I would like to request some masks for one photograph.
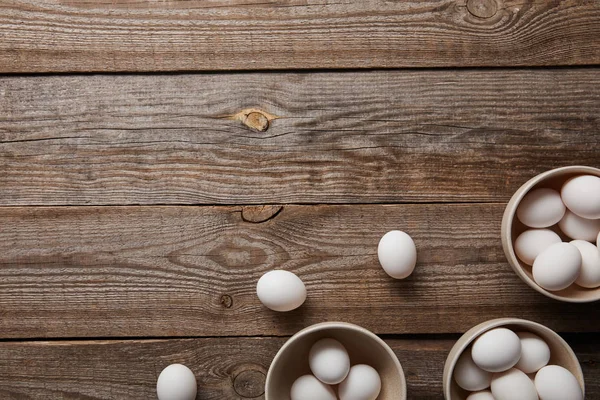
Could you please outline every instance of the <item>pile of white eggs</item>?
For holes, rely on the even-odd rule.
[[[364,364],[358,364],[351,366],[349,355],[345,348],[339,341],[329,338],[325,338],[318,341],[311,347],[308,358],[311,374],[304,375],[295,380],[292,386],[290,396],[292,400],[376,400],[381,390],[381,380],[377,371],[371,366]],[[337,385],[337,397],[336,394],[335,385]]]
[[[583,400],[583,393],[575,376],[569,370],[557,365],[548,365],[551,357],[550,348],[542,338],[530,332],[515,332],[506,328],[495,328],[479,336],[470,347],[463,352],[455,365],[454,378],[459,387],[471,392],[466,400],[567,400]]]
[[[565,289],[574,284],[584,288],[595,288],[600,286],[600,177],[589,175],[582,175],[571,178],[565,182],[559,192],[550,188],[540,188],[532,190],[522,200],[517,209],[517,217],[522,223],[530,228],[519,235],[514,244],[515,253],[522,262],[532,266],[532,277],[538,285],[549,291],[557,291]],[[565,236],[573,240],[564,243],[560,236],[552,228],[555,224]]]

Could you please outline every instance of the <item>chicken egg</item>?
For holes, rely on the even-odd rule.
[[[491,390],[494,400],[538,400],[538,396],[535,385],[525,373],[515,368],[512,368],[507,371],[501,372],[493,375],[491,385]]]
[[[309,365],[312,372],[318,379],[327,384],[333,385],[338,384],[344,380],[348,374],[350,369],[350,361],[349,356],[344,346],[336,340],[329,338],[318,340],[311,348],[309,354]]]
[[[561,191],[561,198],[567,208],[580,217],[588,219],[600,219],[600,177],[589,175],[582,175],[567,180],[563,185]]]
[[[587,288],[595,288],[600,286],[600,249],[591,243],[583,240],[574,240],[569,243],[573,245],[580,251],[582,258],[581,272],[575,282],[579,286]]]
[[[489,387],[491,382],[491,373],[483,370],[476,365],[472,359],[470,348],[462,353],[457,362],[454,369],[454,378],[457,384],[462,388],[469,391],[476,391],[485,389]]]
[[[539,370],[535,377],[535,386],[541,400],[584,400],[583,392],[575,376],[568,370],[560,366],[554,365],[550,365]]]
[[[470,394],[466,399],[467,400],[495,400],[491,392],[486,390],[486,391],[475,392]]]
[[[335,393],[331,387],[325,384],[313,376],[308,374],[300,377],[293,383],[290,394],[291,400],[336,400],[336,397]]]
[[[473,360],[478,367],[489,372],[499,372],[507,370],[514,366],[519,361],[521,354],[521,342],[518,336],[511,330],[504,328],[496,328],[484,333],[475,340],[472,347],[471,353]]]
[[[517,217],[524,225],[534,228],[544,228],[555,224],[560,221],[564,214],[566,209],[558,192],[552,189],[546,188],[535,189],[527,193],[521,201],[517,209]]]
[[[583,218],[567,210],[563,218],[559,221],[558,226],[569,238],[579,240],[584,240],[592,242],[597,239],[597,236],[600,232],[600,219],[595,219],[595,220]]]
[[[514,249],[517,256],[521,261],[529,265],[533,265],[535,258],[548,247],[553,244],[562,242],[562,241],[558,234],[548,229],[530,229],[520,234],[515,241],[514,245]]]
[[[197,390],[197,383],[194,373],[187,367],[181,364],[171,364],[162,370],[157,380],[156,390],[158,399],[161,400],[193,400],[196,398]]]
[[[515,367],[516,368],[522,371],[526,374],[532,374],[548,364],[551,354],[550,349],[546,342],[538,336],[529,332],[516,332],[521,342],[521,356]]]
[[[403,279],[409,276],[414,270],[417,259],[417,253],[415,244],[412,238],[404,232],[395,230],[386,233],[380,240],[378,247],[378,258],[381,265],[386,273],[393,278],[398,279]]]
[[[363,364],[359,364],[352,366],[346,379],[339,385],[338,392],[340,400],[376,400],[381,390],[381,380],[377,371],[370,366]]]
[[[304,302],[306,298],[306,289],[304,284],[301,279],[291,272],[282,270],[275,270],[266,273],[260,278],[257,284],[257,295],[260,301],[268,308],[275,311],[284,312],[293,310],[301,306]]]
[[[556,291],[564,289],[573,284],[579,275],[581,269],[582,259],[581,254],[575,246],[569,243],[557,243],[549,247],[536,258],[533,265],[532,272],[535,282],[543,288],[550,291]]]

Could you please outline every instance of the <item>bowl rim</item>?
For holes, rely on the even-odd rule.
[[[577,165],[558,168],[546,171],[535,176],[526,182],[517,189],[507,204],[504,211],[501,226],[501,237],[503,249],[506,257],[509,264],[515,272],[525,283],[538,292],[546,296],[560,301],[574,303],[585,303],[594,302],[600,300],[600,291],[596,297],[588,298],[574,298],[560,295],[547,290],[538,285],[534,280],[527,275],[521,266],[514,250],[512,234],[512,227],[515,217],[517,208],[521,201],[531,189],[546,179],[553,176],[569,172],[578,173],[589,173],[600,177],[600,169],[594,167]]]
[[[348,329],[366,335],[376,342],[387,352],[399,373],[400,382],[403,389],[399,400],[406,400],[407,396],[407,389],[405,375],[400,362],[394,352],[384,340],[374,333],[358,325],[350,323],[338,321],[332,321],[330,322],[323,322],[311,325],[299,331],[288,339],[281,347],[273,359],[269,367],[265,383],[265,399],[269,400],[268,391],[272,377],[273,366],[282,356],[286,349],[292,345],[298,339],[312,333],[328,329]]]
[[[581,388],[585,399],[585,383],[582,368],[576,355],[568,343],[557,333],[548,327],[539,323],[528,320],[516,318],[498,318],[482,322],[465,332],[456,342],[451,349],[445,361],[443,373],[443,391],[445,400],[456,400],[451,398],[451,393],[453,374],[455,367],[459,357],[471,344],[474,340],[484,333],[490,330],[508,325],[521,325],[525,328],[529,328],[534,327],[545,332],[550,336],[555,338],[572,359],[576,360],[577,369],[575,376]]]

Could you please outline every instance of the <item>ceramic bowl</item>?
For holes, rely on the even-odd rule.
[[[533,279],[531,266],[524,263],[519,260],[513,248],[514,242],[519,235],[528,228],[517,219],[516,211],[523,197],[534,188],[552,188],[559,191],[565,181],[574,176],[586,174],[600,176],[600,169],[583,166],[569,166],[548,171],[534,177],[520,187],[511,198],[504,212],[501,228],[501,233],[503,248],[508,261],[512,268],[522,280],[535,290],[551,298],[565,302],[582,303],[600,300],[600,287],[593,289],[587,289],[574,284],[564,290],[552,292],[540,287]],[[571,241],[555,226],[550,228],[554,230],[566,241]]]
[[[382,383],[381,391],[377,400],[405,400],[407,396],[405,377],[401,365],[392,349],[381,339],[373,333],[359,326],[341,322],[325,322],[308,327],[295,334],[281,348],[273,360],[267,374],[265,390],[266,400],[290,400],[290,392],[293,382],[300,376],[311,373],[309,368],[308,357],[311,346],[317,341],[323,338],[334,338],[343,344],[349,353],[351,365],[360,364],[366,364],[371,366],[379,372]]]
[[[503,318],[486,321],[474,327],[461,336],[451,350],[448,356],[444,367],[443,378],[443,384],[444,396],[446,400],[465,400],[469,393],[458,386],[453,378],[454,370],[457,361],[463,352],[471,345],[474,340],[482,334],[494,328],[503,327],[510,329],[516,332],[527,331],[535,334],[542,338],[549,346],[551,353],[551,357],[549,365],[558,365],[563,367],[570,371],[577,379],[583,391],[584,389],[584,381],[582,369],[575,354],[567,343],[556,333],[550,329],[540,324],[526,320],[510,318]]]

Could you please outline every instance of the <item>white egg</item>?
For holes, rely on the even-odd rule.
[[[482,391],[478,392],[475,392],[470,394],[466,399],[467,400],[495,400],[491,392],[489,391]]]
[[[536,391],[536,388],[530,378],[523,372],[515,368],[513,368],[493,375],[491,385],[491,391],[495,400],[538,400],[538,395]]]
[[[585,219],[567,210],[563,218],[559,221],[558,225],[562,231],[571,239],[584,240],[592,242],[597,239],[597,236],[600,232],[600,219]]]
[[[566,181],[561,190],[561,196],[564,203],[571,211],[581,217],[588,219],[600,219],[600,177],[589,175],[582,175],[570,179]]]
[[[548,364],[551,356],[550,348],[544,340],[538,336],[530,332],[516,332],[517,335],[521,341],[521,356],[515,367],[516,368],[522,371],[526,374],[532,374]]]
[[[290,394],[291,400],[336,400],[336,395],[332,388],[311,375],[305,375],[300,377],[293,383]]]
[[[600,232],[599,232],[596,240],[596,244],[599,249],[600,249]]]
[[[340,400],[376,400],[381,390],[381,380],[376,370],[368,365],[363,364],[359,364],[351,367],[349,374],[343,382],[339,385],[338,392]]]
[[[304,284],[301,279],[291,272],[282,270],[275,270],[266,273],[260,278],[257,284],[257,296],[264,305],[270,309],[276,311],[284,312],[293,310],[301,306],[304,302],[306,298],[306,289]]]
[[[564,289],[573,284],[579,275],[581,269],[582,259],[581,254],[575,246],[569,243],[558,243],[551,246],[543,252],[535,259],[532,270],[533,277],[536,283],[546,290],[552,291],[556,291]]]
[[[560,221],[564,214],[566,209],[558,192],[552,189],[546,188],[535,189],[526,194],[519,204],[517,211],[517,216],[520,221],[527,226],[534,228],[544,228],[555,224]]]
[[[535,386],[541,400],[584,400],[583,392],[575,376],[568,370],[560,366],[554,365],[543,367],[536,375],[535,380]]]
[[[193,400],[196,398],[197,390],[197,383],[194,373],[187,367],[181,364],[172,364],[165,368],[160,374],[158,378],[156,387],[158,399],[161,400]]]
[[[457,384],[462,388],[469,391],[476,391],[485,389],[489,387],[491,382],[491,373],[483,370],[476,365],[472,359],[470,349],[468,349],[462,353],[457,362],[454,369],[454,378]]]
[[[514,366],[518,362],[521,355],[521,343],[519,337],[511,330],[504,328],[496,328],[484,333],[475,340],[472,347],[471,353],[473,360],[478,367],[486,371],[493,372],[499,372],[507,370]]]
[[[378,255],[379,261],[385,272],[394,279],[403,279],[407,277],[413,272],[416,265],[417,256],[417,252],[415,244],[411,237],[403,231],[389,231],[381,238],[378,247]]]
[[[596,246],[589,242],[581,240],[576,240],[569,242],[580,250],[582,258],[581,272],[575,282],[579,286],[587,288],[595,288],[600,286],[600,250]]]
[[[350,369],[350,361],[349,356],[344,346],[336,340],[328,338],[317,341],[311,348],[309,354],[309,365],[312,372],[318,379],[327,384],[333,385],[338,384],[344,380],[348,374]]]
[[[515,241],[514,246],[515,252],[518,258],[523,262],[529,265],[533,265],[535,258],[548,247],[553,244],[562,242],[562,241],[558,234],[548,229],[530,229],[520,234]]]

